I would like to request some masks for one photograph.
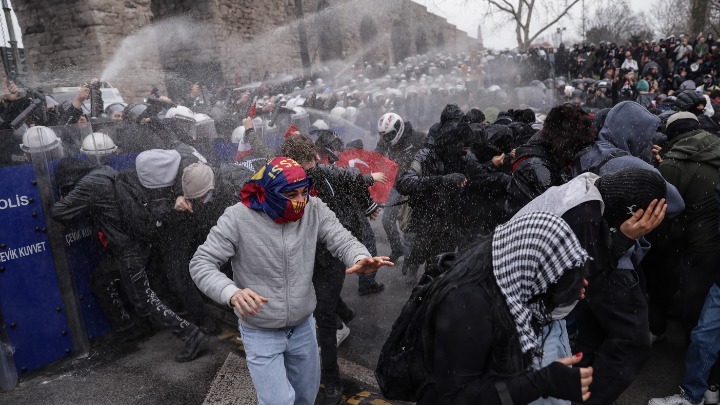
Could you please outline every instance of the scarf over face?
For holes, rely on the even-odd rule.
[[[579,269],[584,264],[588,257],[571,229],[559,216],[546,212],[536,212],[512,220],[497,227],[493,237],[492,246],[493,273],[515,323],[523,354],[537,350],[537,335],[533,326],[533,320],[540,325],[550,319],[541,300],[536,298],[547,291],[549,286],[558,281],[565,271],[572,269]]]
[[[285,157],[276,157],[254,175],[243,187],[240,193],[242,203],[253,210],[264,212],[277,223],[295,222],[302,217],[308,200],[307,196],[301,201],[294,201],[289,199],[282,194],[302,187],[310,187],[310,181],[302,167],[292,159]]]

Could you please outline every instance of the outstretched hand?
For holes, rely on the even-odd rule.
[[[640,209],[636,211],[633,215],[620,226],[620,230],[624,235],[633,240],[645,235],[655,229],[664,219],[667,207],[664,199],[659,200],[654,200],[651,202],[646,210]]]
[[[388,180],[388,178],[386,174],[382,172],[375,172],[370,174],[375,182],[383,183],[383,184],[387,182]]]
[[[355,265],[350,268],[346,269],[346,274],[351,274],[355,273],[362,274],[370,274],[376,271],[381,267],[386,266],[394,266],[394,263],[390,261],[390,258],[385,256],[371,258],[367,257],[358,261]]]

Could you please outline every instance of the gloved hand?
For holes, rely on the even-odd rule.
[[[454,188],[460,188],[464,187],[467,182],[466,178],[463,174],[457,173],[452,173],[443,176],[443,181],[446,186]]]

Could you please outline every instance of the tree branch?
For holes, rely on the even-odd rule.
[[[558,16],[540,29],[531,37],[526,40],[528,45],[534,41],[538,36],[560,20],[561,18],[565,16],[572,7],[581,0],[573,0],[562,12],[557,15]]]
[[[495,7],[504,12],[511,14],[515,17],[515,12],[514,8],[510,5],[509,8],[501,5],[497,2],[493,0],[487,0],[490,5]],[[507,1],[503,0],[503,2],[507,4]]]

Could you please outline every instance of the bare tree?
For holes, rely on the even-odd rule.
[[[689,26],[690,35],[693,36],[697,35],[703,31],[708,23],[708,19],[710,8],[710,0],[692,0],[690,5]]]
[[[690,3],[686,0],[656,0],[657,3],[651,8],[651,16],[655,27],[655,31],[661,36],[665,37],[673,35],[677,35],[688,30],[688,22],[690,19]]]
[[[590,19],[590,23],[589,28],[586,33],[586,37],[589,42],[596,43],[602,41],[618,43],[622,43],[629,40],[637,42],[640,39],[653,39],[653,31],[649,23],[650,18],[643,13],[635,13],[631,8],[626,0],[619,0],[611,3],[604,7],[597,8],[594,13],[594,18]]]
[[[709,14],[710,16],[709,21],[709,25],[708,29],[715,34],[716,37],[720,36],[720,0],[713,0],[712,5],[711,3]]]
[[[488,17],[496,14],[505,15],[511,21],[515,23],[516,40],[519,48],[527,49],[537,37],[547,30],[565,16],[580,0],[566,0],[562,1],[556,0],[488,0],[489,7],[487,13]],[[531,35],[531,24],[541,24]],[[546,21],[538,22],[538,16],[549,16]]]

